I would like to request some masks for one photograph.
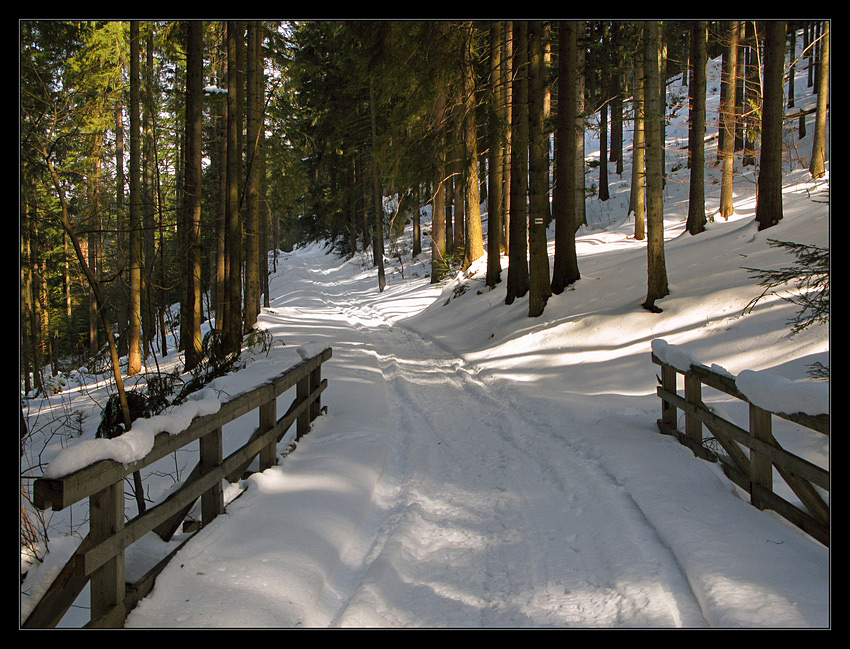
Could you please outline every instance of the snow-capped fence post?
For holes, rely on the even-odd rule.
[[[822,492],[828,493],[830,486],[829,471],[784,449],[774,437],[772,417],[778,417],[825,435],[829,435],[828,384],[802,385],[798,383],[784,383],[776,377],[754,375],[753,371],[743,371],[737,378],[717,366],[708,367],[694,361],[682,350],[669,345],[662,340],[654,340],[652,347],[652,361],[662,368],[657,393],[662,402],[662,415],[657,424],[660,432],[673,436],[700,458],[720,464],[727,477],[750,494],[751,504],[760,509],[771,509],[825,545],[829,546],[830,508]],[[726,419],[702,401],[702,385],[747,402],[749,410],[748,430]],[[800,501],[794,504],[777,494],[774,488],[774,470]],[[785,397],[771,402],[787,402],[770,410],[766,407],[762,393],[766,384],[773,387]],[[805,391],[817,405],[803,408],[796,396]],[[681,409],[685,415],[685,433],[677,429],[676,409]],[[712,449],[703,438],[703,424],[718,445]],[[684,397],[677,393],[677,376],[680,372],[685,378]],[[781,412],[782,407],[792,412]]]
[[[133,455],[115,455],[117,448],[123,452],[134,446],[119,438],[88,440],[57,455],[58,469],[51,463],[44,476],[34,482],[33,503],[38,509],[59,511],[88,497],[90,516],[89,532],[40,597],[22,623],[23,628],[55,628],[89,582],[91,584],[91,627],[121,627],[129,611],[152,590],[155,578],[191,536],[133,584],[125,583],[125,549],[152,531],[168,541],[200,498],[202,523],[206,525],[224,510],[222,480],[236,483],[259,455],[261,471],[276,463],[276,448],[296,421],[299,435],[307,432],[313,419],[321,412],[320,397],[328,382],[321,379],[321,365],[333,356],[330,347],[312,346],[301,351],[302,361],[282,371],[277,377],[223,403],[196,403],[183,412],[178,411],[133,423],[134,443],[146,440],[151,444]],[[197,441],[200,446],[198,463],[181,485],[163,500],[126,522],[123,485],[126,477]],[[259,426],[241,447],[223,459],[222,426],[254,411],[259,411]],[[295,398],[285,414],[276,420],[276,398],[297,385]]]

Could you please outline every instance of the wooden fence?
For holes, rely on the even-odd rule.
[[[51,628],[57,625],[87,583],[91,582],[91,619],[87,627],[122,627],[127,615],[152,588],[156,577],[185,541],[134,584],[125,584],[125,549],[151,531],[169,541],[200,497],[202,525],[206,525],[224,510],[222,480],[237,482],[259,455],[259,471],[272,467],[276,460],[276,447],[292,424],[296,422],[296,440],[304,435],[321,410],[321,395],[328,383],[321,378],[321,365],[331,357],[331,349],[327,348],[311,358],[303,360],[268,382],[221,405],[217,413],[196,417],[185,431],[172,435],[166,432],[157,435],[152,449],[145,458],[128,465],[105,459],[59,479],[37,479],[34,484],[33,503],[40,509],[60,510],[85,498],[89,499],[89,533],[23,623],[23,628]],[[125,523],[124,478],[196,440],[200,441],[199,462],[180,488],[162,502]],[[222,426],[254,410],[259,410],[259,424],[247,443],[223,459]],[[275,398],[294,386],[297,395],[286,413],[277,420]]]
[[[829,546],[829,506],[815,487],[829,491],[829,471],[783,449],[772,434],[772,416],[780,417],[822,434],[829,435],[829,414],[819,415],[773,413],[762,409],[750,402],[738,388],[735,379],[698,363],[691,363],[689,371],[682,371],[663,361],[653,352],[652,361],[661,366],[660,386],[656,390],[662,401],[662,415],[657,424],[661,432],[675,436],[698,456],[709,461],[720,462],[725,474],[734,482],[749,493],[751,503],[760,509],[773,510],[825,545]],[[749,430],[744,429],[712,412],[702,401],[703,384],[749,403]],[[777,495],[773,488],[773,468],[800,500],[802,508]],[[716,453],[704,443],[702,428],[703,424],[726,453]],[[677,430],[677,408],[685,414],[685,432]],[[684,376],[683,397],[678,394],[678,373]]]

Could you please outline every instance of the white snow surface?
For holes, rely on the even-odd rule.
[[[611,200],[588,200],[588,224],[578,231],[580,281],[549,301],[542,317],[527,318],[527,297],[505,306],[506,258],[501,283],[492,291],[484,286],[485,260],[438,284],[430,284],[427,235],[422,255],[396,268],[388,258],[388,287],[381,293],[367,252],[343,260],[318,242],[281,255],[259,323],[276,340],[270,349],[209,388],[223,401],[329,345],[334,357],[322,367],[329,384],[321,399],[327,410],[290,454],[281,455],[277,466],[226,487],[227,510],[182,547],[126,621],[127,628],[824,628],[830,626],[830,551],[773,513],[754,508],[716,465],[705,462],[656,428],[661,409],[652,349],[682,363],[700,362],[737,377],[754,401],[796,398],[801,410],[821,409],[829,383],[815,385],[808,397],[806,371],[811,362],[829,362],[829,327],[821,324],[792,335],[787,324],[797,307],[775,296],[767,296],[749,312],[746,305],[762,291],[743,268],[788,265],[787,255],[766,242],[770,238],[829,246],[828,178],[813,182],[805,169],[808,144],[789,132],[795,153],[788,154],[783,221],[765,232],[756,231],[753,170],[738,170],[736,212],[728,221],[716,217],[698,237],[686,234],[687,169],[669,173],[665,193],[665,251],[671,294],[657,303],[663,313],[645,312],[646,246],[633,238],[626,181],[610,171]],[[21,609],[24,616],[86,530],[84,503],[53,515],[54,536],[44,563],[32,566],[22,587]],[[91,396],[107,389],[89,378],[55,396],[26,403],[30,422],[56,408],[87,414],[80,439],[49,438],[38,450],[42,462],[59,461],[62,446],[86,444],[98,422]],[[788,449],[828,469],[829,438],[775,417],[773,434]],[[151,533],[127,551],[127,578],[142,574],[184,538],[165,543]],[[181,455],[143,471],[149,500],[159,502],[175,488],[173,466],[192,467],[191,456]],[[668,169],[687,153],[686,106],[668,126]],[[746,427],[746,404],[704,387],[703,399],[710,407]],[[252,432],[257,417],[246,416],[225,427],[225,455]],[[707,163],[707,208],[711,215],[719,203],[718,169]],[[61,626],[80,626],[88,620],[86,591]],[[180,365],[177,353],[158,359],[163,368]],[[792,502],[796,497],[776,477],[777,491]],[[277,411],[283,412],[295,393],[282,394]],[[588,158],[599,150],[588,132]],[[709,124],[718,99],[709,94]],[[135,515],[134,501],[128,496],[127,515]]]

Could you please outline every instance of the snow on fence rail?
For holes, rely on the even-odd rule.
[[[708,367],[693,361],[683,350],[658,339],[652,342],[652,361],[661,366],[660,386],[656,390],[662,401],[662,415],[657,424],[661,432],[674,436],[701,458],[713,462],[719,461],[727,477],[750,494],[751,504],[761,509],[772,509],[824,545],[829,546],[829,505],[816,488],[829,492],[829,471],[783,449],[772,434],[772,415],[780,417],[825,435],[829,435],[828,384],[812,382],[808,385],[788,382],[781,378],[746,370],[736,378],[718,366]],[[702,402],[703,384],[749,403],[749,431],[721,417]],[[773,467],[800,500],[801,508],[776,494],[773,488]],[[703,424],[726,453],[720,455],[704,445],[702,429]],[[677,408],[685,414],[685,432],[677,430]],[[684,376],[684,397],[678,394],[678,373]]]
[[[33,503],[40,509],[60,510],[89,497],[90,531],[23,623],[23,628],[51,628],[57,625],[87,583],[91,580],[91,627],[121,627],[128,613],[152,589],[155,578],[179,549],[175,550],[135,583],[125,584],[125,549],[152,530],[165,540],[170,540],[196,501],[200,498],[202,525],[224,512],[222,481],[237,482],[258,455],[260,472],[272,466],[276,459],[276,447],[292,424],[296,422],[296,440],[305,434],[321,410],[321,395],[328,383],[321,378],[321,365],[332,357],[331,347],[304,352],[301,361],[267,382],[222,404],[217,411],[195,416],[186,428],[176,433],[163,431],[156,435],[151,450],[138,460],[124,463],[110,459],[101,459],[63,476],[42,478],[35,481]],[[126,522],[123,487],[124,478],[196,440],[200,441],[200,461],[180,488],[162,502]],[[259,425],[246,443],[226,458],[222,457],[222,426],[254,410],[259,410]],[[276,419],[276,397],[292,387],[296,387],[296,397],[282,418]]]

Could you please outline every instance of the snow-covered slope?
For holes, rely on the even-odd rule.
[[[158,578],[154,591],[128,617],[127,627],[824,627],[830,624],[829,551],[770,512],[757,511],[719,471],[658,431],[657,367],[650,360],[652,341],[662,339],[703,364],[721,366],[734,375],[751,370],[805,382],[808,364],[829,361],[829,326],[819,325],[792,336],[787,323],[797,308],[774,295],[744,314],[747,304],[762,291],[743,267],[777,268],[793,261],[766,241],[770,238],[829,246],[829,176],[814,183],[805,170],[810,143],[789,130],[784,220],[764,233],[756,229],[753,169],[737,170],[735,216],[710,222],[706,232],[693,238],[683,230],[687,209],[687,169],[669,173],[665,195],[666,260],[672,294],[658,302],[660,315],[641,310],[646,280],[645,243],[634,240],[627,210],[629,173],[610,175],[611,200],[588,200],[589,225],[580,230],[577,242],[581,280],[567,292],[551,298],[542,317],[529,319],[525,298],[506,307],[504,282],[491,291],[484,286],[484,261],[436,286],[427,279],[427,254],[388,274],[388,288],[381,294],[366,255],[343,261],[316,243],[283,255],[270,284],[271,304],[258,321],[276,340],[270,351],[211,387],[229,395],[297,361],[301,346],[330,344],[335,353],[323,372],[330,384],[322,399],[329,412],[279,465],[228,488],[228,510],[190,542]],[[55,538],[45,564],[32,571],[23,587],[23,609],[74,546],[60,526],[84,532],[85,511],[75,510],[54,519]],[[829,439],[776,419],[773,430],[780,442],[818,465],[829,467]],[[93,413],[89,397],[104,387],[72,385],[58,396],[29,406],[30,418],[51,408]],[[138,572],[172,546],[146,537],[128,555],[128,575]],[[706,389],[705,402],[746,424],[746,406]],[[670,169],[686,136],[683,111],[667,128]],[[155,501],[169,492],[174,471],[144,476]],[[707,181],[709,212],[719,203],[719,186],[709,139]],[[37,450],[47,464],[69,443],[53,436]],[[224,430],[233,439],[250,433],[255,421],[245,417]],[[88,611],[72,609],[63,624],[79,627]],[[709,129],[720,84],[709,83]],[[97,422],[92,414],[84,421],[82,439],[91,438]],[[586,144],[590,158],[598,148],[590,132]],[[174,354],[160,361],[166,368],[179,362]]]

